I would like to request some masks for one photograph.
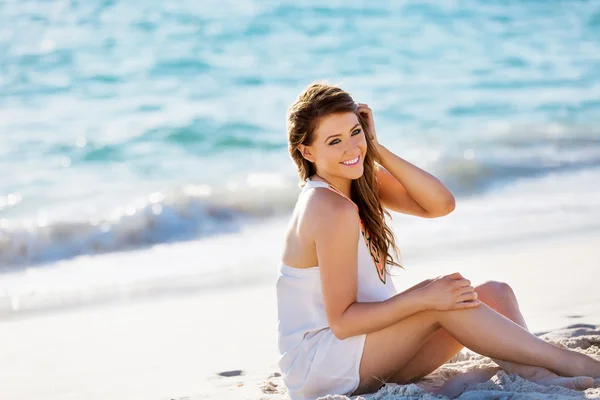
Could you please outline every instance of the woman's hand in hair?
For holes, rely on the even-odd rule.
[[[453,274],[442,276],[432,280],[429,284],[419,289],[423,296],[426,308],[440,311],[444,311],[477,307],[482,303],[477,298],[477,294],[474,289],[469,280],[464,278],[460,273],[453,273]]]
[[[368,130],[371,134],[370,138],[374,143],[377,147],[379,145],[376,134],[373,115],[372,111],[367,104],[361,103],[357,103],[358,107],[356,111],[360,114],[362,118],[366,121],[368,126]]]

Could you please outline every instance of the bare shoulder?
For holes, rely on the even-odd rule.
[[[358,228],[359,217],[353,204],[345,198],[330,190],[324,188],[314,190],[307,196],[305,210],[305,221],[307,230],[315,240],[333,234],[339,236],[345,234],[357,234]]]

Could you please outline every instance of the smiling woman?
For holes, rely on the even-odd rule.
[[[378,142],[372,113],[368,105],[356,103],[348,93],[339,88],[323,84],[311,84],[289,109],[287,123],[289,152],[298,169],[302,188],[287,231],[277,285],[280,368],[292,400],[312,399],[329,394],[359,394],[377,390],[384,382],[409,383],[429,374],[456,354],[465,345],[476,352],[492,357],[508,373],[516,373],[542,384],[585,388],[594,384],[590,377],[582,377],[576,380],[559,378],[553,372],[569,376],[584,375],[600,377],[600,363],[587,356],[551,345],[528,332],[512,289],[506,283],[492,282],[474,288],[469,280],[457,273],[424,281],[401,293],[397,292],[386,266],[400,266],[392,257],[390,249],[398,256],[393,234],[384,217],[391,217],[385,207],[398,212],[429,218],[446,215],[454,209],[454,197],[438,179],[394,154]],[[450,381],[441,388],[422,387],[436,394],[453,394],[456,386]]]
[[[316,84],[308,87],[290,109],[287,119],[289,151],[297,166],[299,175],[303,182],[313,176],[329,184],[353,203],[359,215],[361,223],[371,239],[372,250],[384,264],[397,265],[388,250],[391,246],[397,256],[398,250],[394,243],[393,233],[385,223],[385,215],[391,216],[382,207],[377,189],[376,177],[378,166],[379,152],[373,125],[366,109],[355,102],[349,94],[338,88],[331,86]],[[354,164],[346,165],[357,158]]]

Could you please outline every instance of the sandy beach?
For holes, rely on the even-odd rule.
[[[0,332],[4,345],[0,351],[0,397],[4,399],[128,399],[287,399],[277,365],[276,308],[274,286],[275,270],[273,280],[229,289],[208,289],[195,293],[36,313],[15,315],[0,321]],[[404,260],[408,272],[397,271],[394,280],[400,290],[428,277],[459,271],[476,284],[491,280],[507,281],[517,294],[521,308],[532,332],[600,358],[600,268],[600,233],[590,232],[506,244],[466,251],[447,252],[443,255]],[[577,392],[555,388],[544,388],[500,372],[487,383],[467,389],[461,398],[485,395],[507,398],[517,392],[530,395],[521,398],[556,398],[562,396],[581,398],[600,398],[600,388]],[[452,363],[448,363],[433,375],[439,382],[456,373],[489,365],[490,360],[464,350]],[[408,395],[427,398],[415,385],[401,386],[390,385],[379,392],[373,399],[393,399]]]

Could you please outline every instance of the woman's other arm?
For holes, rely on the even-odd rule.
[[[455,200],[451,192],[435,177],[398,156],[379,143],[376,132],[373,113],[367,104],[357,103],[357,111],[364,119],[368,126],[368,130],[371,135],[368,139],[377,150],[380,156],[379,162],[382,167],[377,172],[377,178],[379,185],[379,195],[383,206],[394,211],[429,218],[444,216],[455,209]]]
[[[441,217],[453,211],[455,207],[455,200],[451,192],[434,176],[401,158],[383,146],[379,145],[378,149],[381,156],[381,166],[377,171],[377,180],[379,184],[379,194],[382,205],[387,208],[397,212],[429,218]]]

